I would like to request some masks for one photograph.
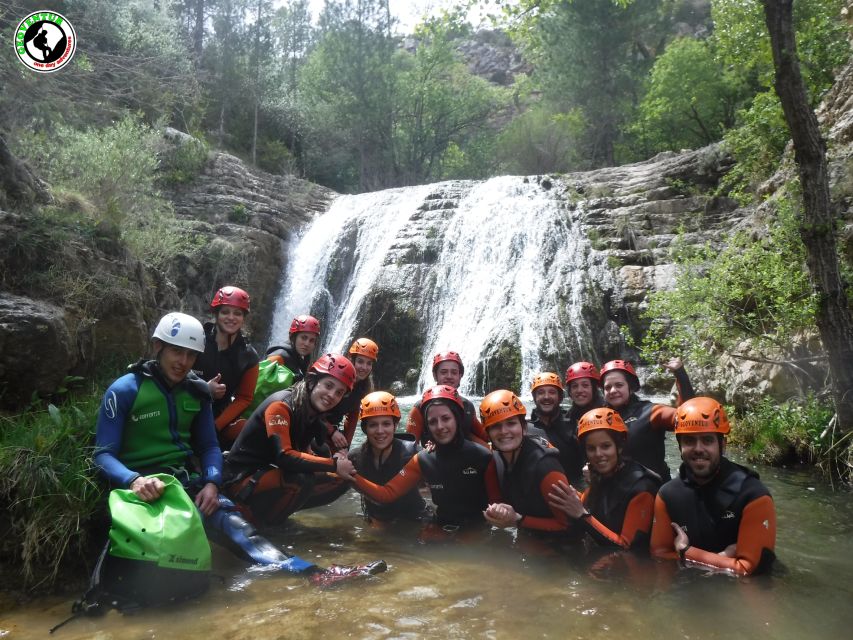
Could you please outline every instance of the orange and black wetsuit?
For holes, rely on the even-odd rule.
[[[418,451],[416,443],[394,436],[389,454],[377,466],[370,445],[366,442],[349,456],[360,476],[378,485],[383,485],[391,481]],[[368,517],[378,520],[387,521],[398,518],[417,519],[426,513],[426,504],[416,487],[391,504],[385,504],[372,500],[368,496],[364,496],[364,504]]]
[[[632,393],[628,405],[616,410],[622,418],[628,430],[628,438],[624,454],[659,475],[664,482],[671,478],[670,470],[665,461],[665,431],[673,431],[675,424],[676,409],[668,405],[656,404],[646,400],[642,400]],[[677,406],[695,396],[694,392],[684,367],[674,372],[678,392]]]
[[[560,407],[558,412],[547,425],[540,413],[534,409],[531,414],[528,424],[543,430],[548,440],[559,452],[559,460],[570,483],[576,487],[580,487],[584,484],[582,469],[586,461],[585,455],[577,437],[577,420],[582,413],[575,417],[573,415],[574,408],[568,411]],[[595,408],[591,403],[587,410]]]
[[[370,392],[371,384],[369,379],[356,382],[352,391],[347,394],[341,401],[328,415],[328,425],[327,429],[330,436],[339,423],[344,419],[343,432],[347,440],[348,445],[351,445],[354,437],[357,424],[361,400]]]
[[[679,475],[661,488],[655,501],[655,518],[650,545],[652,554],[660,558],[678,558],[674,545],[675,535],[671,523],[675,522],[685,530],[690,542],[683,559],[744,575],[767,570],[775,558],[776,519],[774,503],[767,489],[754,472],[723,457],[717,474],[711,481],[701,485],[696,483],[686,464],[681,465]],[[735,558],[728,557],[718,554],[732,544],[736,544]]]
[[[293,372],[294,376],[294,384],[304,378],[307,372],[310,362],[310,354],[302,357],[291,343],[283,346],[271,346],[267,349],[266,356],[266,360],[273,360],[285,366]]]
[[[462,426],[462,431],[465,438],[486,447],[489,439],[477,417],[477,412],[473,404],[467,398],[463,398],[464,420]],[[425,425],[424,417],[421,411],[421,400],[415,403],[409,414],[406,429],[407,433],[412,434],[423,447],[431,440],[429,432]]]
[[[253,412],[230,451],[225,466],[225,492],[236,502],[251,513],[256,520],[274,523],[282,521],[297,510],[328,504],[347,491],[349,484],[335,474],[337,461],[327,455],[318,455],[312,448],[312,443],[325,441],[325,424],[320,413],[302,422],[294,419],[291,401],[293,389],[289,388],[271,395]]]
[[[252,402],[259,371],[259,357],[254,348],[246,342],[242,332],[238,332],[233,342],[227,349],[219,350],[216,341],[216,324],[208,322],[204,324],[205,334],[205,351],[197,358],[194,368],[204,380],[210,380],[220,373],[221,377],[220,382],[227,387],[224,397],[213,401],[213,410],[216,428],[220,444],[223,449],[228,449],[239,433],[243,421],[237,420]]]
[[[493,455],[495,463],[487,473],[486,484],[490,503],[509,503],[517,513],[523,516],[518,525],[523,528],[551,532],[567,530],[567,517],[560,511],[549,506],[547,497],[556,483],[567,480],[559,461],[559,454],[555,448],[545,448],[529,437],[524,437],[517,456],[511,467],[507,465],[499,452],[495,451]]]
[[[655,496],[661,485],[661,480],[658,475],[633,460],[626,460],[612,477],[595,479],[583,495],[583,502],[590,515],[580,519],[581,523],[597,542],[606,545],[613,545],[626,549],[647,550],[653,517]]]
[[[389,503],[399,499],[417,487],[420,480],[424,479],[431,492],[432,500],[436,507],[435,518],[440,525],[463,525],[468,523],[484,521],[482,513],[488,503],[485,479],[488,468],[494,464],[491,452],[483,446],[461,438],[445,446],[437,445],[434,451],[421,450],[406,463],[396,476],[384,485],[379,485],[360,475],[355,476],[355,487],[373,500],[382,503]]]

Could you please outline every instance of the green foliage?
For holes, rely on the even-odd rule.
[[[713,0],[712,8],[715,30],[713,37],[718,58],[725,68],[733,70],[752,90],[754,97],[750,105],[738,112],[736,126],[725,134],[726,145],[738,162],[726,177],[721,187],[743,203],[751,200],[757,186],[769,177],[776,168],[789,136],[781,107],[773,89],[774,69],[763,9],[759,0]],[[847,29],[841,18],[842,0],[814,0],[794,3],[794,23],[800,67],[814,107],[833,81],[835,69],[845,62],[849,55]]]
[[[501,132],[498,137],[497,151],[502,171],[513,174],[537,174],[553,172],[566,172],[583,166],[585,161],[581,151],[587,125],[581,109],[577,108],[565,113],[556,113],[549,105],[540,102],[512,120]]]
[[[231,209],[228,214],[228,221],[235,223],[244,223],[249,220],[249,216],[247,212],[246,207],[242,204],[236,204]]]
[[[737,113],[738,125],[724,134],[725,145],[738,162],[723,179],[720,186],[722,190],[743,204],[750,202],[757,187],[777,169],[789,137],[789,132],[776,91],[770,90],[756,95],[749,107]]]
[[[816,301],[804,267],[804,248],[799,236],[797,215],[790,199],[778,201],[778,211],[765,237],[757,240],[742,232],[729,237],[724,248],[719,251],[709,246],[697,252],[677,250],[676,261],[677,268],[676,285],[673,290],[652,293],[644,319],[651,324],[643,342],[643,356],[652,362],[669,353],[678,353],[701,365],[712,365],[720,349],[731,349],[745,342],[759,351],[771,349],[791,356],[796,337],[815,328]]]
[[[735,107],[745,91],[740,75],[722,67],[715,59],[710,43],[690,38],[680,38],[669,45],[663,54],[657,58],[650,74],[647,92],[640,104],[638,120],[629,128],[647,153],[703,146],[720,139],[723,131],[734,124]]]
[[[5,506],[6,531],[0,542],[0,550],[10,569],[18,571],[20,587],[52,587],[62,568],[81,565],[81,559],[91,557],[93,540],[89,538],[90,522],[103,508],[101,488],[92,462],[94,418],[101,398],[92,390],[83,399],[56,406],[51,404],[44,408],[35,406],[18,415],[0,417],[0,500]]]
[[[191,182],[202,173],[209,156],[209,145],[204,141],[195,137],[191,137],[186,139],[175,141],[171,147],[162,151],[159,156],[159,182],[166,184],[182,184]]]
[[[658,11],[659,3],[654,0],[638,0],[624,2],[606,1],[596,2],[553,2],[523,1],[508,11],[515,15],[513,35],[535,67],[534,82],[547,100],[555,106],[555,112],[569,113],[578,108],[586,124],[583,144],[577,151],[589,166],[611,165],[625,158],[617,157],[617,152],[625,147],[620,144],[623,129],[632,118],[643,80],[652,63],[652,52],[664,35],[666,21]]]
[[[830,403],[810,395],[803,398],[790,400],[780,404],[772,399],[763,399],[737,419],[736,427],[732,433],[731,441],[745,449],[750,460],[772,465],[795,464],[814,464],[820,467],[828,477],[848,479],[852,472],[845,462],[844,457],[849,455],[850,434],[836,441],[833,426],[834,410]]]
[[[103,129],[91,128],[82,131],[58,124],[52,136],[36,133],[20,138],[19,150],[60,193],[74,194],[75,198],[59,198],[55,205],[45,208],[33,219],[60,220],[59,229],[68,223],[118,250],[117,241],[123,239],[138,257],[155,266],[163,266],[184,248],[192,244],[185,223],[175,219],[170,203],[162,198],[156,186],[159,162],[158,155],[162,142],[160,133],[133,117],[127,117]],[[192,165],[202,162],[207,152],[203,144],[195,144],[178,165],[180,172],[190,172]],[[68,285],[61,276],[58,281],[48,275],[52,287],[63,291]],[[66,276],[59,266],[56,275]]]

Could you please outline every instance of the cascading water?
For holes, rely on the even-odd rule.
[[[562,371],[572,358],[593,357],[598,327],[590,326],[588,310],[602,289],[614,289],[609,269],[590,258],[591,248],[577,221],[577,211],[572,212],[557,188],[548,189],[519,177],[501,177],[482,182],[453,182],[341,197],[290,246],[290,271],[277,304],[272,340],[286,340],[289,321],[295,315],[311,310],[324,318],[323,349],[342,349],[351,338],[368,293],[380,289],[414,308],[423,326],[419,389],[432,383],[431,354],[446,350],[458,350],[467,366],[460,391],[478,395],[493,388],[488,373],[511,366],[525,391],[533,375],[543,369]],[[493,361],[503,356],[510,362]]]

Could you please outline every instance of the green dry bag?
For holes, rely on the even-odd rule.
[[[200,514],[179,481],[171,475],[157,474],[166,485],[163,495],[152,503],[142,501],[130,490],[114,489],[109,496],[109,508],[112,521],[107,542],[96,564],[87,592],[72,608],[73,616],[98,614],[109,608],[126,611],[172,603],[201,595],[208,589],[210,580],[211,552]]]
[[[259,370],[258,377],[252,402],[241,417],[248,419],[256,408],[270,395],[279,391],[289,388],[294,383],[295,375],[289,368],[275,361],[269,360],[264,360],[259,363]]]
[[[110,532],[110,556],[132,560],[152,562],[163,568],[174,568],[189,571],[209,571],[211,564],[211,552],[201,517],[192,500],[175,477],[159,473],[158,477],[167,486],[162,496],[153,502],[143,502],[131,490],[119,489],[113,490],[109,497],[109,508],[112,520]]]

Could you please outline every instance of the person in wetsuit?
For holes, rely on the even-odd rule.
[[[619,414],[612,409],[602,407],[586,412],[579,421],[579,437],[589,464],[591,481],[588,489],[581,496],[574,488],[560,482],[549,495],[550,504],[561,511],[586,531],[597,542],[602,545],[647,551],[653,516],[655,496],[661,484],[660,476],[625,456],[624,452],[628,431]]]
[[[226,451],[235,440],[245,421],[239,417],[249,406],[253,399],[259,371],[259,357],[254,348],[247,342],[242,330],[245,319],[250,310],[250,299],[247,292],[237,287],[228,286],[219,289],[213,297],[210,306],[215,315],[215,322],[204,324],[205,336],[205,349],[196,360],[195,369],[207,381],[212,395],[215,424],[221,448]]]
[[[541,531],[564,531],[567,527],[567,519],[563,513],[549,505],[547,497],[557,483],[567,484],[567,479],[559,460],[559,454],[555,448],[546,448],[530,437],[525,437],[527,426],[525,421],[526,409],[517,396],[508,390],[496,390],[487,395],[482,401],[480,407],[480,419],[491,441],[495,460],[494,471],[487,474],[487,486],[490,503],[484,513],[486,520],[493,525],[501,528],[514,526]]]
[[[664,559],[676,559],[744,575],[769,570],[775,558],[776,516],[773,499],[754,471],[732,462],[724,456],[726,440],[730,425],[723,406],[711,398],[697,397],[686,402],[678,408],[675,432],[682,460],[678,475],[661,488],[656,499],[650,547],[653,556]]]
[[[355,428],[358,422],[361,400],[373,391],[372,371],[378,358],[379,348],[375,342],[368,338],[359,338],[352,343],[348,351],[348,356],[353,364],[356,374],[356,381],[351,392],[349,392],[330,415],[328,422],[329,440],[334,450],[344,450],[349,448],[355,434]],[[338,427],[340,421],[344,419],[343,430]]]
[[[97,417],[94,463],[111,488],[128,488],[143,502],[155,502],[165,492],[165,484],[153,474],[170,474],[177,478],[194,500],[210,536],[247,560],[265,565],[274,565],[284,570],[311,575],[324,582],[333,582],[346,577],[385,570],[384,563],[361,567],[332,567],[328,572],[307,561],[284,553],[258,534],[253,526],[243,518],[233,503],[219,492],[222,481],[222,454],[217,442],[208,384],[192,372],[192,366],[205,345],[205,332],[200,322],[191,316],[178,312],[166,314],[159,322],[152,335],[154,358],[137,362],[128,373],[112,383],[105,393]]]
[[[455,351],[439,352],[434,356],[432,372],[436,385],[445,385],[458,390],[464,371],[461,356]],[[463,437],[481,445],[485,446],[488,439],[478,419],[474,405],[467,399],[459,395],[463,408],[463,420],[460,424]],[[417,439],[425,447],[430,439],[429,430],[424,428],[424,419],[421,401],[417,401],[409,414],[406,430]]]
[[[531,390],[535,406],[530,415],[528,430],[534,428],[543,434],[546,438],[559,452],[560,463],[571,484],[577,487],[583,486],[583,473],[584,458],[576,433],[576,423],[571,420],[570,412],[560,406],[564,396],[563,386],[558,374],[550,372],[541,372],[534,377]]]
[[[435,522],[441,526],[456,527],[483,522],[483,512],[488,502],[485,480],[486,472],[494,463],[490,451],[485,447],[464,438],[460,426],[464,419],[463,402],[456,389],[447,385],[437,385],[427,390],[422,396],[421,405],[431,440],[436,444],[433,450],[421,450],[408,461],[394,478],[382,485],[372,482],[357,472],[350,475],[355,487],[373,500],[382,503],[390,503],[400,499],[418,486],[422,478],[429,488],[435,508]]]
[[[226,460],[224,491],[258,522],[279,524],[296,511],[330,503],[345,493],[350,485],[335,472],[353,467],[345,452],[332,455],[326,443],[326,416],[353,386],[355,371],[351,362],[342,355],[329,353],[322,356],[310,366],[305,379],[292,387],[270,395],[251,415],[230,451]]]
[[[628,436],[625,453],[631,458],[659,475],[664,482],[671,478],[670,470],[665,461],[665,431],[672,431],[675,425],[676,409],[668,405],[656,404],[638,397],[639,379],[632,365],[624,360],[613,360],[602,366],[601,377],[606,405],[619,413],[628,430]],[[695,395],[687,375],[679,358],[673,358],[663,366],[674,373],[678,390],[678,405]]]
[[[376,391],[365,396],[360,403],[359,417],[366,440],[360,448],[351,453],[350,458],[358,474],[377,485],[383,485],[392,480],[418,451],[417,443],[407,434],[395,432],[401,418],[401,413],[395,397],[386,391]],[[384,504],[364,496],[363,504],[366,516],[372,521],[387,522],[398,518],[414,520],[432,515],[416,486],[396,501]]]
[[[269,347],[266,353],[266,359],[275,361],[289,369],[294,373],[294,383],[300,381],[306,376],[311,355],[317,345],[320,335],[320,323],[318,319],[309,315],[299,315],[294,318],[289,329],[289,345],[274,345]]]

